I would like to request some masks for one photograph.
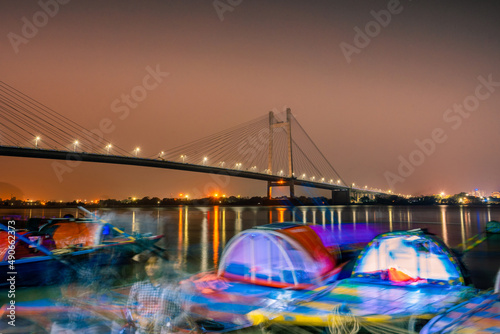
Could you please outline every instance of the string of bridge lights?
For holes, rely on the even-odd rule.
[[[239,162],[229,165],[224,161],[220,161],[215,165],[210,165],[208,156],[205,155],[199,164],[190,162],[187,155],[181,154],[178,161],[186,164],[206,166],[217,168],[240,170],[243,168],[243,163]],[[323,177],[319,178],[315,176],[309,176],[305,173],[299,174],[293,173],[293,177],[300,180],[333,185],[341,185],[341,180],[327,179]],[[409,195],[396,194],[391,191],[393,190],[383,190],[379,188],[368,187],[367,185],[363,186],[358,186],[353,182],[349,188],[364,191],[371,191],[396,195],[406,197]],[[264,173],[262,174],[273,175],[272,170],[266,169],[260,172],[255,165],[248,168],[247,171],[257,173]],[[132,151],[131,156],[136,158],[145,159],[140,157],[141,147],[137,147]],[[155,158],[164,161],[169,161],[164,159],[165,151],[160,151],[158,155],[154,155],[148,158],[150,159]],[[107,143],[104,148],[106,155],[111,155],[113,146],[111,143]],[[36,149],[40,149],[40,144],[42,140],[41,136],[36,136],[34,140]],[[78,146],[80,143],[79,139],[72,142],[74,154],[78,152]],[[281,170],[274,175],[286,177],[286,176],[283,170]]]

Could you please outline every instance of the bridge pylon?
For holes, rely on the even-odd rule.
[[[268,198],[272,198],[272,186],[289,186],[290,190],[290,198],[295,196],[294,188],[294,184],[292,147],[292,143],[291,124],[292,116],[291,109],[287,107],[286,112],[286,121],[281,122],[276,119],[273,111],[269,111],[269,135],[268,158],[268,170],[271,174],[273,170],[273,151],[274,133],[274,129],[279,128],[284,128],[286,132],[287,143],[288,171],[288,177],[291,180],[285,181],[268,181],[267,192]]]
[[[349,205],[351,202],[351,189],[347,188],[345,189],[338,189],[332,190],[332,204],[337,205]]]

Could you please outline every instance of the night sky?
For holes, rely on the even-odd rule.
[[[281,111],[288,107],[344,180],[406,194],[456,193],[477,188],[487,195],[500,189],[499,167],[500,125],[500,3],[496,1],[259,1],[241,0],[199,1],[135,1],[59,0],[35,1],[1,1],[0,6],[0,57],[1,80],[89,129],[97,128],[103,118],[111,119],[116,128],[105,137],[122,148],[131,150],[140,145],[142,156],[149,156],[267,114],[269,110]],[[60,183],[49,160],[0,157],[0,198],[49,199],[58,200],[141,197],[148,196],[167,197],[204,190],[213,180],[210,175],[139,167],[84,163],[65,175]],[[150,67],[164,73],[158,85],[125,116],[113,109],[113,102],[142,83]],[[265,196],[265,182],[233,178],[220,192],[230,195]],[[39,19],[36,33],[23,27]],[[324,193],[307,190],[298,194],[315,195]]]

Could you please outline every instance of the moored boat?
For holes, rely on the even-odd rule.
[[[121,264],[129,260],[136,254],[150,247],[163,236],[129,236],[107,222],[89,219],[62,218],[58,219],[39,220],[37,224],[27,224],[30,229],[20,230],[6,229],[0,231],[0,286],[8,284],[7,279],[11,276],[16,276],[16,286],[28,286],[52,284],[71,280],[80,269],[90,266]]]
[[[201,317],[211,319],[220,326],[217,331],[222,332],[252,326],[251,322],[247,319],[246,314],[277,301],[304,298],[309,290],[336,281],[344,265],[338,259],[338,246],[334,245],[334,240],[325,236],[320,237],[320,230],[306,225],[291,223],[276,223],[255,227],[244,231],[233,237],[223,251],[217,271],[197,274],[189,279],[193,287],[190,311]]]
[[[358,258],[351,277],[315,289],[300,298],[293,298],[284,303],[272,303],[265,307],[249,312],[248,317],[252,324],[330,327],[335,330],[346,328],[355,331],[361,327],[371,330],[387,329],[416,331],[430,318],[469,298],[477,291],[468,285],[468,275],[457,257],[439,239],[420,230],[383,233],[376,237],[365,248]]]
[[[500,270],[497,275],[494,290],[484,293],[454,307],[443,314],[437,316],[422,328],[421,334],[442,333],[496,333],[500,333]]]

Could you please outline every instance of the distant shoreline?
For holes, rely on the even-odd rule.
[[[289,207],[304,206],[358,205],[406,206],[432,206],[437,205],[470,206],[475,205],[479,206],[500,205],[500,197],[481,197],[467,194],[463,192],[455,195],[433,195],[409,197],[404,197],[396,195],[381,195],[374,197],[350,197],[350,203],[335,202],[331,199],[324,197],[309,197],[301,196],[292,198],[288,197],[267,198],[267,197],[214,196],[198,199],[192,199],[187,197],[167,198],[150,197],[136,198],[130,197],[126,199],[108,199],[91,201],[81,200],[65,201],[19,200],[14,197],[8,200],[0,200],[0,208],[63,208],[81,206],[89,208],[97,208],[162,207],[195,206],[212,206],[216,205],[223,206],[285,206]]]

